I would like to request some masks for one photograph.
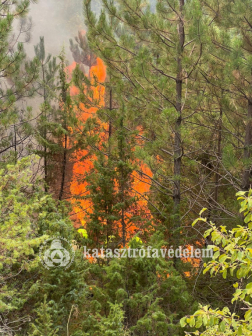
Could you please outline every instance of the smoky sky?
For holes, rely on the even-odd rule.
[[[84,23],[83,6],[83,0],[38,0],[38,3],[32,3],[30,7],[29,15],[32,19],[31,37],[29,43],[26,43],[25,48],[29,57],[32,58],[34,55],[34,47],[39,41],[39,36],[44,36],[46,52],[51,54],[54,56],[58,56],[64,46],[65,53],[68,60],[72,63],[73,59],[69,47],[69,39],[72,39],[78,35],[78,31],[83,30],[88,30]],[[92,0],[92,8],[98,15],[101,9],[101,0]],[[156,0],[149,0],[152,8],[154,11]]]
[[[31,4],[29,14],[32,19],[32,25],[30,42],[26,44],[26,50],[29,57],[34,57],[34,47],[39,41],[39,36],[44,36],[46,52],[56,56],[60,54],[63,46],[67,57],[69,61],[73,61],[69,47],[69,39],[73,38],[77,35],[79,30],[87,30],[84,23],[83,6],[83,0],[40,0],[35,4]],[[99,1],[96,1],[100,8]]]

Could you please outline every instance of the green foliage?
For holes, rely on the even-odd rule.
[[[252,313],[252,282],[250,282],[251,273],[252,251],[252,225],[251,221],[252,203],[252,189],[248,192],[238,192],[237,195],[240,202],[240,211],[244,216],[244,226],[239,226],[230,230],[225,226],[216,227],[212,222],[208,223],[210,227],[204,234],[205,238],[210,237],[214,245],[208,245],[214,250],[213,260],[204,265],[205,267],[204,273],[209,271],[211,275],[221,274],[225,280],[229,276],[234,276],[239,280],[233,285],[234,289],[232,302],[237,307],[232,313],[228,307],[221,309],[213,309],[208,306],[203,306],[191,316],[188,316],[181,319],[181,326],[183,327],[188,324],[191,327],[195,327],[199,330],[203,325],[207,331],[201,333],[198,331],[194,332],[195,335],[226,335],[251,335],[252,329],[251,315]],[[206,221],[206,218],[199,217],[199,221]]]
[[[138,256],[134,257],[119,258],[109,259],[98,259],[97,262],[90,264],[87,281],[90,285],[90,298],[89,307],[83,317],[82,330],[87,333],[94,334],[103,328],[105,333],[105,321],[109,331],[113,327],[117,336],[118,329],[127,330],[134,336],[141,336],[145,335],[149,332],[153,335],[167,335],[168,332],[174,335],[184,335],[179,323],[179,321],[185,310],[189,311],[193,311],[197,306],[192,297],[187,290],[187,285],[180,275],[174,268],[171,261],[161,258],[148,258],[146,250],[146,257],[142,258]],[[160,249],[165,244],[162,234],[155,234],[149,243],[154,248]],[[140,239],[133,238],[130,243],[131,248],[146,248],[143,244]],[[124,327],[120,326],[122,321]],[[117,315],[115,308],[117,306]]]
[[[51,315],[52,307],[50,307],[50,302],[47,303],[46,296],[45,296],[43,301],[40,305],[35,311],[37,313],[38,317],[37,319],[36,317],[35,323],[32,323],[31,326],[33,331],[29,334],[32,336],[55,336],[57,335],[57,331],[53,326]]]
[[[130,334],[129,332],[125,330],[124,321],[124,317],[125,313],[122,309],[122,305],[116,303],[114,304],[110,304],[110,311],[108,317],[103,317],[101,320],[99,327],[101,335],[112,336],[129,336]]]
[[[86,195],[79,197],[90,202],[90,209],[83,209],[86,223],[86,228],[90,246],[94,246],[98,248],[103,246],[115,248],[122,245],[125,246],[129,239],[134,233],[133,227],[145,228],[148,226],[146,210],[142,209],[139,202],[140,198],[134,187],[134,183],[139,180],[139,176],[134,180],[134,170],[138,169],[136,158],[134,154],[135,136],[132,132],[125,130],[124,124],[123,111],[120,110],[115,113],[115,127],[108,137],[104,136],[102,128],[99,133],[103,140],[101,144],[98,140],[95,146],[100,147],[99,153],[94,152],[90,150],[90,153],[95,154],[95,159],[92,159],[92,166],[86,176],[80,177],[80,182],[87,183],[86,191]],[[101,114],[108,111],[101,110]],[[85,156],[82,160],[89,160]]]
[[[42,330],[48,328],[48,335],[55,335],[57,329],[64,333],[66,329],[66,319],[73,303],[77,305],[84,300],[86,290],[84,284],[83,258],[80,251],[76,251],[74,263],[68,270],[60,269],[45,269],[40,262],[39,253],[39,247],[47,237],[61,236],[71,242],[76,238],[78,243],[79,233],[75,238],[75,231],[71,222],[68,217],[69,210],[62,204],[57,205],[50,195],[44,193],[41,187],[41,181],[34,179],[32,168],[38,164],[38,157],[32,156],[18,161],[16,165],[8,165],[0,174],[0,211],[1,215],[0,236],[1,253],[0,260],[1,264],[0,275],[1,282],[0,291],[0,310],[5,322],[1,327],[7,333],[21,328],[24,332],[28,332],[29,328],[28,322],[38,316],[37,322],[33,322],[33,328],[34,335],[44,334]],[[42,302],[41,307],[35,309],[36,302]],[[48,297],[49,303],[44,302],[44,295]],[[44,321],[42,318],[45,312]]]
[[[252,245],[252,191],[246,192],[251,184],[252,50],[251,38],[252,16],[251,0],[236,1],[194,0],[147,1],[143,0],[102,0],[103,9],[98,16],[93,12],[90,0],[83,2],[88,30],[87,37],[80,33],[70,45],[75,61],[79,62],[70,80],[66,72],[66,60],[63,51],[57,64],[56,58],[47,54],[43,37],[35,48],[36,59],[27,62],[23,44],[11,38],[15,18],[21,18],[21,31],[28,31],[30,26],[27,16],[30,0],[17,1],[7,0],[0,4],[0,74],[0,151],[1,157],[0,192],[0,333],[8,335],[65,335],[84,336],[121,335],[141,336],[184,335],[183,327],[197,335],[252,335],[252,291],[251,275]],[[214,250],[214,258],[205,264],[205,270],[202,276],[202,263],[195,265],[164,258],[96,258],[84,261],[81,248],[83,244],[93,247],[128,248],[147,249],[148,244],[157,249],[171,245],[185,245],[192,244],[203,247],[204,238]],[[88,185],[82,195],[76,195],[76,200],[87,200],[91,205],[89,209],[84,209],[83,220],[87,226],[75,230],[69,217],[73,210],[60,200],[67,198],[67,185],[72,177],[68,165],[74,159],[81,161],[92,160],[89,171],[73,178]],[[69,269],[54,268],[47,270],[39,262],[39,249],[45,238],[61,235],[76,248],[75,259]],[[39,158],[31,156],[18,160],[24,154],[22,147],[28,152],[32,149],[28,140],[31,135],[36,138],[35,152],[44,159],[45,191],[41,190],[44,182],[36,176]],[[141,195],[134,189],[135,178],[142,178],[139,163],[145,163],[151,171],[149,179],[150,191]],[[98,83],[98,77],[93,80],[84,72],[97,64],[96,54],[105,62],[107,75],[105,83]],[[35,128],[30,123],[32,108],[21,109],[20,104],[36,94],[44,100],[32,120],[38,116]],[[96,115],[83,122],[81,105],[86,110],[99,108]],[[105,85],[104,107],[95,97],[95,89]],[[58,1],[63,15],[67,15],[70,1]],[[245,190],[239,192],[240,212],[231,195],[239,189]],[[187,226],[202,207],[201,217],[193,222],[193,230]],[[72,98],[70,93],[71,85],[75,85],[80,94]],[[74,16],[65,23],[71,25],[71,20],[79,19],[79,14],[74,12]],[[141,209],[141,196],[150,208]],[[133,176],[137,170],[140,176]]]
[[[24,48],[24,43],[20,42],[26,40],[26,35],[30,29],[30,23],[26,16],[30,2],[29,0],[22,0],[20,1],[4,1],[0,6],[0,39],[1,43],[0,58],[0,70],[1,74],[0,95],[0,154],[7,156],[13,163],[17,158],[17,149],[21,144],[21,150],[24,142],[31,134],[31,129],[29,125],[29,120],[31,117],[31,107],[21,108],[20,107],[23,102],[35,94],[34,82],[38,76],[38,59],[36,58],[30,61],[27,60]],[[20,18],[20,34],[18,34],[12,39],[14,19]]]
[[[1,274],[1,286],[0,309],[1,313],[17,309],[24,299],[19,297],[21,290],[16,290],[14,284],[8,281],[8,278],[14,278],[14,283],[16,276],[22,272],[29,272],[38,266],[39,261],[38,256],[35,255],[35,251],[47,236],[45,235],[38,236],[37,217],[47,202],[47,196],[42,197],[40,192],[35,190],[31,180],[33,175],[30,166],[30,162],[35,160],[36,165],[37,157],[28,157],[18,162],[16,166],[8,165],[0,174],[0,210],[1,214],[0,237],[1,246],[0,250]]]

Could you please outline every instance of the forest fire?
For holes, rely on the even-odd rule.
[[[79,150],[74,153],[74,159],[72,177],[70,186],[71,198],[71,202],[73,206],[73,217],[76,227],[86,227],[86,219],[92,214],[93,204],[87,196],[89,196],[88,183],[85,179],[94,167],[95,154],[90,154],[88,150]],[[83,92],[90,96],[88,108],[84,103],[80,102],[77,114],[82,123],[86,122],[88,118],[96,116],[96,112],[106,104],[105,99],[105,95],[106,67],[101,59],[91,54],[88,58],[86,55],[86,60],[85,64],[91,63],[86,75],[90,82],[89,92]],[[125,213],[126,237],[126,241],[141,229],[136,223],[131,223],[130,218],[133,216],[140,216],[150,219],[151,217],[148,207],[147,199],[144,195],[150,190],[150,183],[148,177],[152,175],[151,171],[143,162],[138,163],[139,171],[134,171],[132,175],[133,196],[136,196],[138,200],[136,205],[127,213]],[[99,135],[101,142],[108,141],[108,136],[106,129],[109,127],[98,120],[102,131]],[[70,77],[79,62],[73,62],[67,69]],[[79,95],[79,88],[71,85],[70,92],[71,96]],[[122,229],[120,221],[117,222],[117,230],[120,237]],[[115,184],[115,190],[119,187]],[[78,37],[82,38],[83,33]]]
[[[72,197],[73,209],[74,207],[76,225],[82,224],[84,227],[85,223],[84,217],[86,212],[90,211],[91,205],[88,200],[80,200],[78,206],[76,206],[76,198],[85,195],[86,191],[87,183],[83,181],[83,177],[87,175],[93,167],[93,163],[94,157],[92,157],[87,160],[81,160],[88,154],[87,150],[81,150],[75,153],[75,161],[73,165],[73,175],[70,187]],[[105,82],[106,74],[106,68],[104,64],[101,59],[97,58],[97,64],[92,66],[89,71],[88,77],[90,78],[91,83],[96,79],[102,84],[92,87],[93,93],[93,97],[95,100],[99,100],[100,106],[94,107],[86,108],[83,103],[80,103],[78,116],[84,123],[87,119],[95,114],[99,107],[104,106],[105,100],[104,102],[105,89],[103,85],[101,85]],[[71,86],[70,90],[70,94],[73,96],[79,94],[79,90],[76,86]],[[67,69],[70,75],[78,64],[74,61]]]
[[[118,335],[122,336],[163,335],[252,335],[252,264],[252,75],[252,2],[244,0],[229,1],[93,0],[36,1],[22,0],[3,0],[0,7],[1,45],[0,52],[0,219],[0,334],[8,336]],[[70,51],[61,47],[70,41]],[[67,68],[69,58],[75,61]],[[84,27],[88,32],[78,31]]]
[[[88,196],[90,192],[88,183],[85,178],[91,173],[94,168],[94,162],[98,157],[94,154],[90,155],[90,151],[87,149],[74,152],[74,159],[72,175],[72,179],[70,184],[71,202],[73,206],[73,219],[77,228],[87,228],[87,222],[93,211],[93,206],[92,202]],[[148,206],[148,202],[147,195],[150,190],[152,173],[149,167],[139,160],[136,160],[138,170],[134,170],[132,174],[132,181],[133,193],[137,198],[137,204],[124,214],[125,216],[124,220],[126,228],[126,243],[138,232],[143,232],[141,222],[152,219]],[[79,103],[79,107],[77,113],[79,120],[84,124],[91,117],[96,117],[96,112],[106,106],[106,94],[105,90],[106,72],[106,66],[100,58],[96,58],[91,54],[86,63],[92,64],[85,73],[91,84],[88,89],[91,90],[91,94],[87,92],[85,87],[83,90],[91,98],[87,107],[83,102]],[[99,134],[101,142],[108,141],[109,135],[107,130],[109,127],[105,122],[104,124],[96,118],[102,130]],[[120,219],[115,224],[113,231],[118,233],[118,237],[122,237],[123,228]],[[199,268],[199,260],[192,258],[182,258],[183,262],[190,262],[195,268]],[[74,61],[67,69],[70,76],[79,63]],[[80,89],[72,85],[70,91],[71,96],[75,96],[79,94]],[[135,223],[130,219],[135,216],[140,216],[141,220]],[[191,272],[184,272],[186,277],[191,277]],[[119,190],[119,185],[115,182],[114,188]],[[92,257],[88,259],[92,263]]]

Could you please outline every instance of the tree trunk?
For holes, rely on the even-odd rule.
[[[250,170],[251,170],[250,166],[249,161],[251,157],[252,134],[252,99],[251,97],[248,101],[247,120],[245,137],[244,150],[244,159],[246,167],[243,173],[242,185],[242,189],[245,191],[249,190],[251,186],[250,179]]]
[[[67,156],[67,141],[68,139],[67,134],[65,134],[64,139],[64,150],[63,157],[62,174],[61,185],[60,189],[59,200],[62,200],[64,192],[65,178],[66,172]]]
[[[110,104],[109,108],[111,112],[113,110],[113,106],[112,93],[112,89],[110,89],[110,101],[109,106]],[[110,119],[109,122],[109,140],[112,134],[112,123]]]
[[[221,153],[222,134],[222,117],[223,113],[221,105],[220,108],[220,115],[218,129],[218,135],[217,154],[217,162],[215,176],[215,183],[214,198],[215,202],[218,202],[218,198],[219,180],[220,178],[219,169],[222,156]]]
[[[184,0],[180,0],[180,16],[178,29],[179,37],[179,48],[177,62],[176,92],[176,109],[178,116],[175,126],[174,154],[174,186],[173,193],[174,207],[175,223],[175,227],[178,228],[180,224],[179,211],[181,196],[181,189],[180,182],[181,174],[182,152],[181,134],[182,112],[182,84],[183,86],[182,79],[182,56],[184,45],[185,36],[184,29],[184,24],[182,14],[183,9],[184,5]]]
[[[63,161],[62,164],[62,174],[60,190],[59,196],[59,200],[62,200],[64,191],[65,179],[66,172],[67,158],[67,145],[68,137],[66,133],[64,136]],[[63,81],[62,86],[62,107],[64,110],[64,128],[66,132],[67,130],[67,112],[68,107],[66,106],[67,94],[65,79],[66,80],[65,75],[64,73],[62,80]]]
[[[120,201],[122,205],[121,214],[122,237],[123,247],[127,246],[126,245],[126,232],[125,213],[125,208],[124,210],[125,204],[125,189],[126,191],[125,184],[125,167],[123,166],[121,167],[120,168],[120,176],[121,174],[120,183]],[[125,162],[125,153],[124,151],[123,140],[121,136],[119,147],[120,145],[119,150],[120,160],[123,162]],[[123,129],[123,122],[124,120],[122,116],[121,118],[120,125],[121,129]]]
[[[110,164],[111,156],[111,143],[112,129],[112,125],[111,120],[109,120],[108,137],[108,166],[111,170]],[[113,221],[111,219],[107,219],[107,245],[109,242],[109,236],[112,235],[113,230],[112,223],[113,225]],[[113,107],[112,93],[112,89],[110,89],[109,94],[109,110],[112,111]],[[108,215],[111,216],[113,212],[112,209],[112,205],[110,200],[108,204],[106,210]]]
[[[44,149],[44,172],[45,188],[45,192],[49,191],[48,190],[48,186],[47,185],[48,181],[48,177],[47,156],[47,148],[45,144]],[[47,115],[46,111],[47,107],[47,98],[45,86],[45,72],[44,65],[42,62],[42,70],[43,86],[44,86],[43,90],[43,94],[44,104],[45,105],[44,110],[44,115],[46,121]],[[43,135],[46,142],[47,139],[47,130],[45,125],[44,129],[44,133]]]
[[[15,164],[17,164],[17,139],[16,128],[15,123],[13,127],[14,127],[14,143],[15,157]]]

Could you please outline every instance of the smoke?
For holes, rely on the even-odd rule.
[[[31,3],[29,15],[32,19],[32,24],[30,40],[25,47],[28,56],[31,58],[35,56],[34,47],[39,41],[39,36],[44,36],[46,53],[49,53],[55,56],[59,55],[64,46],[66,57],[70,63],[73,61],[72,55],[70,49],[70,45],[69,40],[78,35],[78,31],[87,30],[84,23],[83,6],[83,0],[40,0],[36,3]],[[102,0],[92,0],[92,9],[98,16],[102,6]],[[155,0],[149,0],[153,12],[157,1]]]
[[[39,41],[39,36],[44,36],[46,53],[50,53],[54,56],[59,55],[63,47],[64,47],[67,59],[71,62],[72,58],[71,52],[69,48],[69,39],[77,35],[78,31],[85,29],[83,11],[83,0],[39,0],[38,3],[32,3],[30,7],[29,15],[32,19],[31,37],[29,43],[26,44],[25,48],[28,56],[31,58],[35,55],[34,51],[34,47]]]

